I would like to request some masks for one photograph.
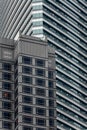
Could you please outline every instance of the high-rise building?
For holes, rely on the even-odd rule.
[[[23,34],[32,35],[39,37],[47,37],[49,45],[55,48],[56,60],[56,78],[57,84],[56,84],[57,106],[57,121],[58,127],[57,125],[58,130],[87,130],[87,0],[7,0],[9,1],[5,0],[4,1],[2,8],[3,10],[1,16],[1,36],[4,37],[10,38],[14,38],[19,30],[21,30]]]
[[[47,41],[43,41],[38,38],[31,37],[24,35],[20,35],[17,41],[6,39],[0,39],[0,130],[56,130],[56,94],[55,73],[55,50],[47,45]]]

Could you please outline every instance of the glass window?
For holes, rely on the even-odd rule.
[[[9,63],[3,63],[3,65],[2,65],[4,70],[11,71],[11,64]]]
[[[54,78],[53,73],[53,71],[48,71],[48,78],[54,79],[52,78]]]
[[[49,109],[49,116],[52,116],[53,118],[54,114],[54,109]]]
[[[32,87],[28,86],[24,86],[26,85],[22,86],[22,90],[24,93],[28,93],[32,94]]]
[[[11,83],[7,82],[4,82],[2,83],[3,89],[11,90]]]
[[[36,130],[46,130],[46,128],[36,128]]]
[[[5,102],[4,100],[3,104],[3,108],[6,109],[11,109],[11,103],[9,102]]]
[[[22,59],[22,63],[27,64],[32,64],[32,58],[30,57],[23,56]]]
[[[41,126],[45,126],[46,124],[46,119],[40,118],[36,118],[36,124]]]
[[[32,78],[28,76],[22,76],[22,79],[23,83],[27,83],[32,84]]]
[[[11,99],[11,93],[9,92],[3,92],[2,94],[4,99]]]
[[[53,127],[54,125],[54,119],[49,119],[49,125]]]
[[[12,127],[11,122],[3,121],[3,128],[7,129],[11,129],[11,125]]]
[[[36,95],[45,96],[46,94],[46,93],[45,89],[40,88],[36,88]]]
[[[41,69],[36,69],[36,75],[41,76],[45,76],[45,70]]]
[[[28,74],[32,74],[32,67],[26,66],[22,66],[22,72]]]
[[[36,108],[36,114],[39,115],[45,116],[46,114],[46,110],[43,108]]]
[[[26,123],[32,124],[33,122],[33,118],[29,116],[23,116],[23,122]]]
[[[48,82],[48,86],[51,88],[55,87],[54,86],[54,85],[53,81],[49,80]]]
[[[36,104],[39,105],[45,106],[46,104],[46,100],[42,98],[36,98]]]
[[[7,119],[11,119],[11,113],[9,112],[4,112],[2,113],[3,117],[3,118]]]
[[[53,90],[49,90],[49,97],[54,97],[54,91]]]
[[[36,78],[36,85],[43,86],[45,86],[45,80],[40,78]]]
[[[23,126],[23,130],[32,130],[34,129],[30,126]]]
[[[54,100],[49,99],[49,105],[50,107],[54,107]]]
[[[31,96],[23,96],[23,102],[26,103],[32,103],[33,100]]]
[[[5,80],[11,80],[11,74],[9,73],[4,72],[2,75],[2,78]]]
[[[31,113],[33,112],[33,108],[30,106],[23,106],[23,112],[28,113],[32,114]]]
[[[41,59],[37,59],[36,58],[35,63],[36,66],[45,67],[45,61]]]

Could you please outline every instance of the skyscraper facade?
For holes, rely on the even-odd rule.
[[[58,130],[87,130],[87,109],[86,111],[87,105],[87,0],[26,0],[18,0],[20,1],[14,0],[10,1],[8,0],[8,2],[3,4],[3,11],[1,17],[2,21],[1,22],[1,36],[3,37],[14,38],[19,30],[21,30],[23,34],[26,34],[35,36],[40,37],[45,37],[46,35],[49,45],[55,48],[56,58],[56,85],[57,107],[57,126]],[[6,5],[8,4],[9,6]]]
[[[54,49],[48,46],[46,41],[41,41],[40,39],[23,35],[20,35],[17,41],[6,39],[0,39],[0,130],[56,130],[56,94],[55,75],[55,53]]]

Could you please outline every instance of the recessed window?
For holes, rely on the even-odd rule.
[[[32,78],[28,76],[22,76],[22,79],[23,83],[27,83],[32,84]]]
[[[49,80],[48,83],[49,88],[53,88],[54,86],[54,85],[53,81]]]
[[[49,116],[55,117],[54,116],[54,109],[49,109]]]
[[[23,106],[23,111],[24,113],[28,113],[32,114],[33,110],[34,109],[30,106]]]
[[[2,113],[3,117],[3,118],[7,119],[11,119],[11,113],[9,112],[4,112]]]
[[[11,93],[9,92],[3,92],[2,94],[4,99],[11,99]]]
[[[3,89],[11,90],[11,83],[7,82],[4,82],[2,83]]]
[[[53,71],[48,71],[48,78],[53,79],[54,78],[53,73]]]
[[[36,114],[38,115],[45,116],[46,114],[46,110],[43,108],[36,108]]]
[[[40,118],[36,118],[36,124],[41,126],[45,126],[46,124],[46,119]]]
[[[24,86],[26,85],[22,86],[22,90],[24,93],[28,93],[32,94],[32,87],[28,86]]]
[[[49,126],[53,127],[54,125],[54,119],[49,119]]]
[[[33,100],[31,96],[23,96],[23,102],[26,103],[32,103]]]
[[[2,65],[4,70],[11,71],[11,64],[9,63],[3,63],[3,65]]]
[[[11,122],[3,121],[3,128],[7,129],[11,129],[12,125],[11,126]]]
[[[23,122],[26,123],[32,124],[33,122],[33,118],[29,116],[23,116]]]
[[[36,95],[45,96],[46,94],[46,93],[45,89],[40,88],[36,88]]]
[[[32,130],[34,129],[30,126],[23,126],[23,130]]]
[[[41,69],[36,69],[36,75],[39,76],[45,76],[45,70]]]
[[[38,105],[45,106],[46,104],[46,100],[43,98],[36,98],[36,104]]]
[[[5,80],[11,80],[11,74],[9,73],[4,72],[2,75],[2,78]]]
[[[45,86],[45,80],[40,78],[36,78],[36,85],[43,86]]]
[[[11,103],[9,102],[5,102],[4,100],[3,105],[3,109],[11,109]]]
[[[22,63],[27,64],[32,64],[32,58],[30,57],[23,56],[22,59]]]
[[[32,74],[32,67],[26,66],[22,66],[22,72],[28,74]]]
[[[36,66],[45,67],[45,61],[41,59],[36,59],[35,62]]]

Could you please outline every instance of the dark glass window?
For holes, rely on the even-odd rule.
[[[50,107],[54,107],[54,100],[49,99],[49,105]]]
[[[3,92],[2,94],[4,99],[11,99],[11,93],[9,92]]]
[[[45,86],[45,80],[40,78],[36,78],[36,85],[43,86]]]
[[[3,122],[3,128],[7,129],[11,129],[12,126],[10,122],[4,121]]]
[[[53,127],[54,125],[54,119],[49,119],[49,125]]]
[[[46,128],[36,128],[36,130],[46,130]]]
[[[42,98],[36,98],[36,104],[39,105],[45,106],[46,104],[46,100]]]
[[[7,119],[11,119],[11,113],[9,112],[4,112],[2,113],[3,117],[3,118]]]
[[[33,112],[33,108],[30,106],[23,106],[23,112],[28,113],[32,114],[31,113]]]
[[[37,118],[36,120],[36,124],[41,126],[45,126],[46,124],[46,120],[42,118]]]
[[[36,75],[41,76],[45,76],[45,70],[41,69],[36,69]]]
[[[33,128],[29,126],[23,126],[23,130],[33,130]]]
[[[11,80],[11,74],[9,73],[4,72],[2,75],[2,78],[5,80]]]
[[[55,117],[54,116],[54,110],[53,109],[49,109],[49,116]]]
[[[52,78],[54,78],[53,73],[53,71],[48,71],[48,78],[54,79]]]
[[[36,114],[38,115],[45,116],[46,114],[46,110],[43,108],[36,108]]]
[[[2,83],[3,89],[11,90],[11,83],[7,82],[4,82]]]
[[[27,64],[32,64],[32,58],[30,57],[23,56],[22,59],[22,63]]]
[[[5,102],[4,100],[3,104],[3,108],[6,109],[11,109],[11,103],[9,102]]]
[[[46,93],[45,89],[40,88],[36,88],[36,95],[45,96],[46,94]]]
[[[18,105],[18,98],[16,98],[15,103],[15,109]]]
[[[26,66],[22,66],[22,72],[28,74],[32,74],[32,67]]]
[[[41,59],[36,59],[35,62],[36,66],[44,67],[45,65],[45,61]]]
[[[4,70],[11,71],[11,64],[9,63],[3,63],[3,65],[2,65]]]
[[[23,83],[27,83],[32,84],[32,78],[28,76],[23,76],[22,79]]]
[[[25,84],[22,88],[22,89],[24,93],[28,93],[32,94],[32,87],[28,86],[25,86]]]
[[[54,85],[53,81],[49,80],[48,82],[48,86],[51,88],[55,87],[54,86]]]
[[[18,114],[18,107],[15,111],[15,119]]]
[[[54,91],[53,90],[49,90],[49,97],[54,97]]]
[[[29,116],[23,116],[23,122],[26,123],[32,124],[33,122],[33,118]]]
[[[26,103],[32,103],[32,101],[33,101],[31,96],[23,96],[23,102]]]

